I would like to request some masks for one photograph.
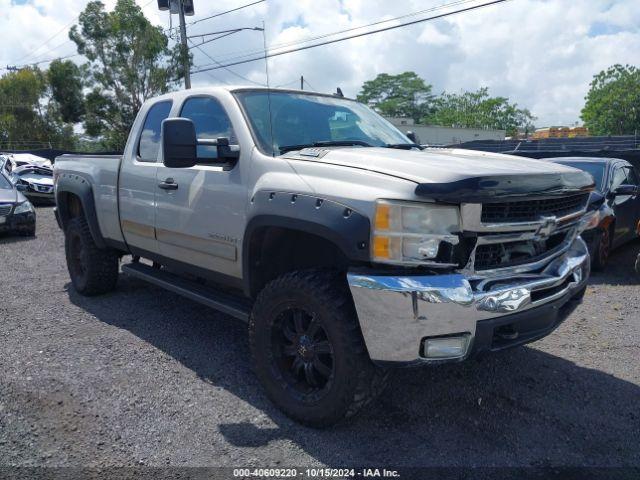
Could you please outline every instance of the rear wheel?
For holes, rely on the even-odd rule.
[[[362,337],[354,308],[343,276],[333,272],[311,270],[286,274],[269,283],[259,295],[253,310],[250,322],[250,340],[255,370],[269,397],[283,412],[298,422],[315,427],[329,426],[356,414],[383,389],[387,376],[386,372],[376,367],[370,360]]]
[[[68,269],[74,289],[82,295],[91,296],[106,293],[115,289],[118,277],[119,256],[117,251],[112,249],[101,249],[96,246],[84,216],[70,219],[65,232],[65,250]]]

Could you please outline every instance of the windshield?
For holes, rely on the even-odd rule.
[[[1,173],[0,174],[0,189],[12,189],[13,187],[12,185],[6,177]]]
[[[564,165],[576,168],[584,171],[592,175],[594,179],[596,187],[596,190],[602,191],[602,187],[605,170],[605,165],[600,163],[588,162],[557,162]]]
[[[279,155],[284,147],[327,142],[341,142],[344,146],[353,141],[355,145],[386,146],[392,144],[405,144],[410,142],[403,134],[380,116],[362,104],[342,98],[289,92],[245,91],[235,94],[244,109],[259,148],[263,153]]]

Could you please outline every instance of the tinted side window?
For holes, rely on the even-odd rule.
[[[146,162],[156,162],[157,160],[161,139],[161,124],[164,119],[168,118],[172,104],[171,100],[154,104],[149,110],[146,116],[139,142],[138,151],[139,160]]]
[[[627,177],[626,183],[632,185],[640,185],[640,184],[637,173],[633,168],[629,167],[625,167],[625,169],[627,173],[626,177]]]
[[[222,106],[216,99],[208,97],[195,97],[189,99],[185,102],[180,115],[182,117],[191,119],[194,123],[196,134],[198,139],[216,139],[222,137],[228,138],[231,144],[237,144],[237,140],[233,131],[230,120]],[[197,146],[197,154],[199,160],[211,160],[217,158],[217,150],[215,146]]]
[[[14,187],[13,186],[9,181],[4,175],[5,174],[0,173],[0,189],[11,189]]]
[[[616,167],[613,173],[612,181],[611,186],[611,190],[615,189],[626,182],[626,173],[624,169],[620,167]]]

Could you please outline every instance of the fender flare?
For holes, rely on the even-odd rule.
[[[340,203],[313,195],[277,192],[260,191],[252,198],[249,213],[249,220],[245,228],[242,253],[243,267],[243,282],[247,293],[251,287],[251,238],[257,230],[264,227],[279,227],[309,233],[329,241],[339,249],[349,261],[360,262],[369,262],[370,221],[368,217]]]
[[[56,182],[56,202],[62,227],[66,226],[71,217],[69,210],[69,206],[62,200],[60,193],[70,193],[75,195],[79,198],[91,234],[98,248],[106,248],[107,245],[99,227],[92,186],[86,179],[79,175],[75,174],[63,173],[58,178]]]

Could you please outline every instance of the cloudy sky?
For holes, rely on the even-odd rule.
[[[409,70],[415,71],[434,87],[434,92],[472,90],[487,85],[493,95],[506,96],[536,114],[538,126],[571,124],[578,121],[585,94],[593,74],[615,63],[640,65],[640,10],[638,0],[512,0],[471,12],[273,58],[269,60],[270,85],[297,85],[302,74],[307,81],[306,88],[333,92],[338,85],[348,96],[355,96],[363,82],[383,72],[394,74]],[[451,11],[453,7],[439,8],[455,0],[269,0],[215,19],[201,21],[189,27],[190,35],[242,27],[266,26],[267,45],[274,51],[288,44],[417,12],[424,13],[349,32],[356,33]],[[68,40],[67,31],[86,4],[86,0],[0,0],[0,67],[38,62],[76,53],[74,44]],[[194,49],[195,69],[219,62],[226,63],[250,56],[264,47],[261,32],[245,31],[200,47],[204,52]],[[193,85],[221,83],[240,84],[265,82],[265,64],[261,61],[194,74]],[[256,0],[194,0],[196,13],[188,23]],[[169,27],[169,13],[157,11],[156,0],[136,0],[153,23]],[[484,3],[488,0],[457,0],[463,7]],[[116,0],[105,0],[110,9]]]

